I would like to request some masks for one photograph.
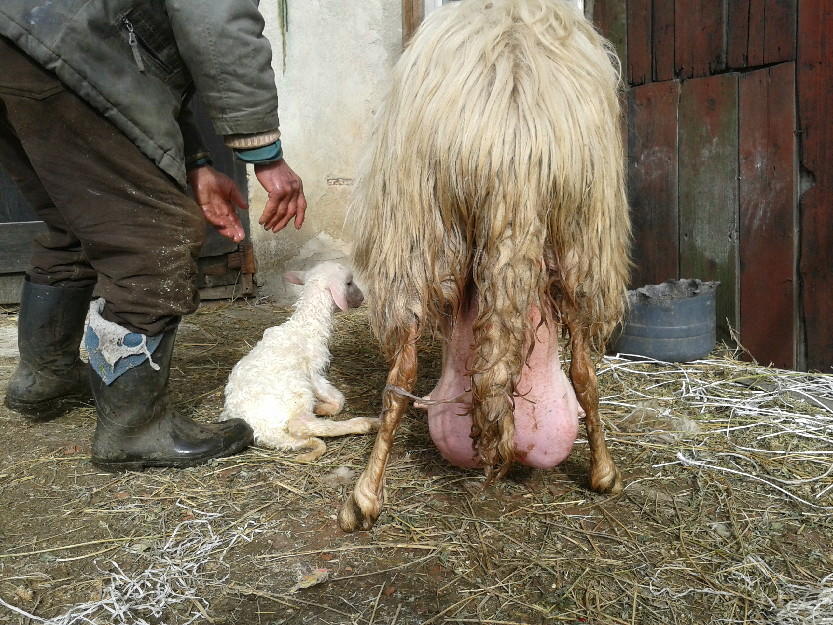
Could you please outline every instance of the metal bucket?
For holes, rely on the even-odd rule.
[[[709,354],[716,344],[715,291],[720,282],[703,282],[692,278],[691,280],[669,280],[659,285],[651,285],[627,292],[628,303],[623,324],[614,334],[613,351],[623,354],[636,355],[669,362],[685,362],[702,358]]]

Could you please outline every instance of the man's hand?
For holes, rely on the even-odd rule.
[[[294,216],[295,229],[300,229],[303,223],[306,207],[306,203],[301,180],[286,163],[284,159],[270,163],[261,165],[255,165],[255,173],[260,183],[269,194],[269,198],[259,222],[267,230],[277,232],[284,228]]]
[[[202,210],[206,220],[221,234],[238,243],[246,237],[243,228],[234,206],[247,210],[248,205],[233,180],[227,176],[206,165],[190,170],[187,175],[188,181],[192,188],[197,203]]]

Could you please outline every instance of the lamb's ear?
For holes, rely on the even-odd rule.
[[[334,301],[341,311],[347,311],[349,307],[346,296],[346,285],[340,280],[336,278],[330,278],[328,281],[328,287],[332,295]]]
[[[307,272],[299,271],[289,271],[284,274],[285,280],[290,283],[298,285],[304,285],[305,273]]]

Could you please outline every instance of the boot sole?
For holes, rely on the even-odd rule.
[[[87,406],[92,399],[91,395],[79,394],[35,402],[25,402],[17,401],[7,395],[3,402],[5,407],[19,414],[32,423],[41,423],[51,421],[60,417],[76,408]]]
[[[179,469],[200,466],[212,460],[239,454],[253,443],[253,437],[249,437],[213,454],[196,458],[170,458],[123,460],[114,461],[92,457],[91,463],[104,471],[111,472],[136,471],[140,472],[148,468],[175,468]]]

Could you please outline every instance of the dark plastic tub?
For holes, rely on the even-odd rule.
[[[614,333],[613,351],[623,354],[630,354],[670,362],[685,362],[703,358],[711,352],[716,342],[715,313],[715,292],[719,283],[691,280],[670,280],[658,285],[652,285],[629,291],[627,295],[629,304],[621,330]]]

